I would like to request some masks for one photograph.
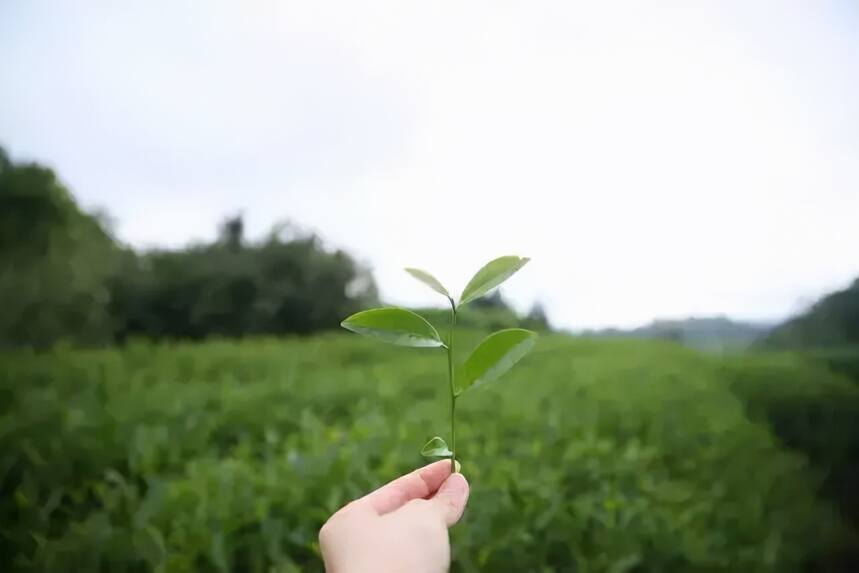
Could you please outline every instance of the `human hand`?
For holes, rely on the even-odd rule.
[[[450,564],[450,548],[447,528],[455,524],[463,513],[469,494],[469,486],[466,479],[459,473],[450,474],[450,460],[442,460],[423,467],[399,478],[363,497],[350,503],[331,516],[321,529],[319,535],[320,546],[327,573],[434,573],[447,571]]]

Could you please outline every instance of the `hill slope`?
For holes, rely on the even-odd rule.
[[[834,292],[822,298],[805,312],[789,320],[771,331],[763,341],[766,346],[777,348],[797,348],[810,347],[819,348],[859,344],[859,277],[847,289]]]
[[[610,329],[584,332],[584,336],[595,337],[624,338],[637,338],[667,340],[681,343],[690,347],[708,351],[734,350],[748,347],[765,334],[770,327],[763,324],[735,321],[723,316],[715,317],[692,317],[680,320],[657,320],[647,325],[629,330]]]

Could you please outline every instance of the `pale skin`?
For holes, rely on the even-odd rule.
[[[442,460],[420,468],[393,481],[363,497],[348,504],[331,516],[321,529],[319,535],[320,546],[327,573],[442,573],[448,571],[450,563],[450,549],[448,529],[462,517],[469,493],[468,481],[459,473],[452,473],[450,460]]]

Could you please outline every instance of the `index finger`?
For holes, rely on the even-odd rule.
[[[369,503],[376,512],[380,515],[393,511],[414,499],[422,499],[434,494],[445,480],[451,473],[451,460],[442,460],[430,464],[398,478],[365,496],[359,501]]]

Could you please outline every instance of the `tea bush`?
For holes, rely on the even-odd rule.
[[[852,519],[853,523],[859,523],[859,495],[855,486],[859,481],[859,387],[843,375],[821,369],[819,356],[809,354],[773,353],[732,356],[721,361],[720,370],[734,392],[741,397],[750,416],[767,424],[782,443],[804,453],[823,478],[823,489],[827,496],[836,500],[842,512]],[[839,354],[847,360],[847,353]]]
[[[433,351],[384,347],[358,337],[331,334],[311,338],[168,345],[130,344],[124,349],[2,355],[0,361],[0,569],[51,571],[321,571],[316,538],[319,527],[336,508],[423,462],[416,452],[429,436],[446,431],[446,366]],[[542,336],[532,354],[497,385],[478,389],[461,402],[459,411],[460,458],[473,490],[464,519],[452,531],[454,571],[796,571],[825,547],[838,528],[831,509],[816,496],[821,477],[802,454],[782,447],[763,420],[748,416],[721,363],[675,345],[643,341],[591,341],[559,336]],[[462,353],[474,348],[480,332],[460,336]]]

